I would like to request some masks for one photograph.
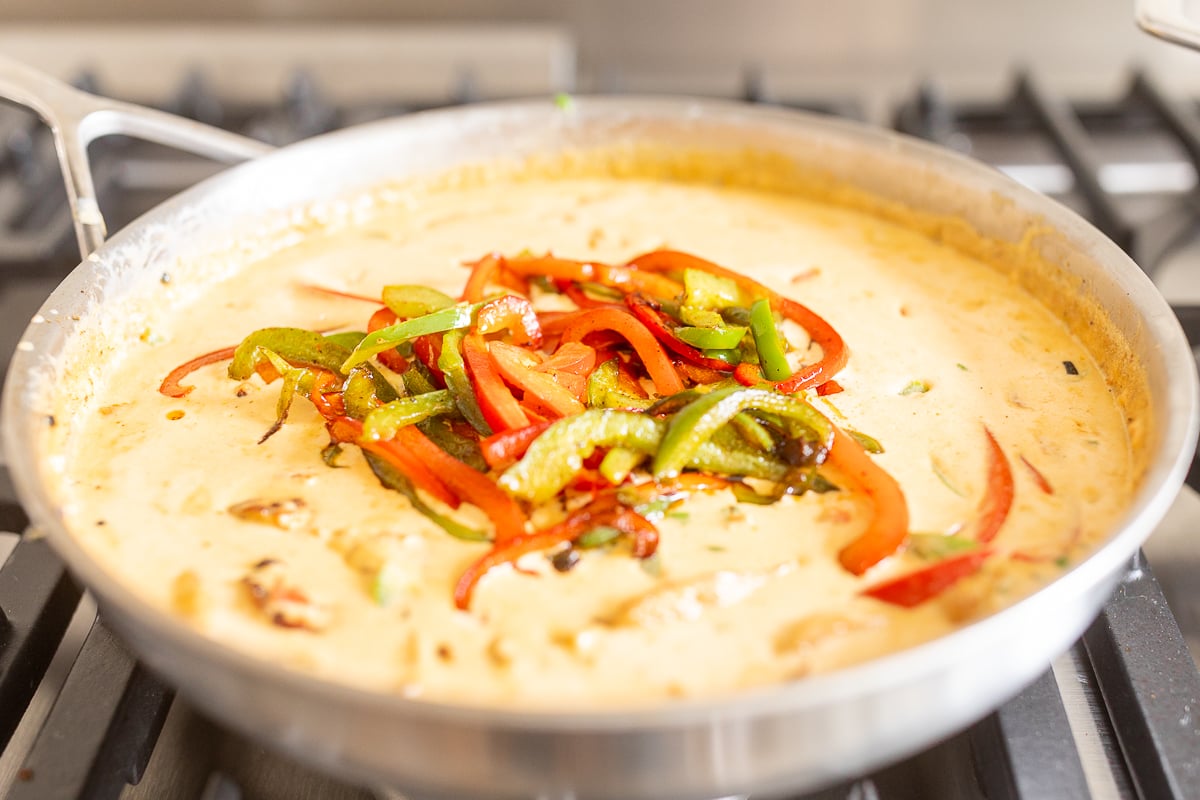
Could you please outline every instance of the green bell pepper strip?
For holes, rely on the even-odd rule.
[[[409,395],[417,395],[435,391],[439,391],[433,382],[423,364],[419,360],[411,362],[408,368],[401,376],[405,388]]]
[[[443,336],[442,347],[437,364],[442,373],[447,387],[458,410],[471,426],[483,436],[489,436],[494,432],[484,417],[475,393],[475,387],[467,373],[461,348],[461,344],[465,334],[460,328],[448,332]]]
[[[708,309],[685,305],[678,308],[678,318],[684,325],[708,328],[718,328],[725,327],[726,323],[720,312]]]
[[[372,470],[383,486],[398,492],[407,498],[415,510],[419,512],[452,536],[467,541],[488,541],[489,537],[485,532],[465,526],[451,518],[437,512],[423,500],[410,480],[380,457],[364,449],[363,454]]]
[[[342,332],[325,334],[326,339],[343,347],[351,352],[366,335],[363,331],[346,331]]]
[[[616,359],[610,359],[596,368],[587,378],[587,405],[591,408],[609,408],[642,409],[651,405],[651,400],[634,395],[621,389],[619,380],[620,372]]]
[[[376,411],[398,401],[395,391],[387,383],[382,388],[378,384],[378,374],[368,365],[360,365],[352,370],[342,395],[347,416],[364,421],[364,436],[367,430],[366,420]],[[478,471],[486,472],[487,468],[477,443],[454,432],[442,417],[430,415],[415,422],[416,427],[439,447],[452,456]],[[428,394],[435,394],[435,401],[422,401],[441,406],[443,415],[457,413],[457,408],[452,401],[448,404],[438,398],[447,396],[447,390],[436,390],[422,378],[421,367],[413,365],[405,372],[406,387],[411,394],[402,401],[415,403]],[[431,391],[412,395],[413,385],[417,384],[424,380]],[[391,428],[389,438],[394,437],[401,425]]]
[[[457,406],[449,390],[440,390],[423,394],[401,398],[371,410],[364,419],[363,434],[364,439],[376,441],[394,438],[396,431],[401,427],[417,423],[433,417],[457,412]]]
[[[453,429],[446,417],[433,417],[416,423],[416,427],[445,452],[477,471],[487,473],[489,468],[482,454],[482,450],[477,439],[459,434]]]
[[[342,396],[343,403],[347,416],[363,421],[375,408],[398,399],[395,390],[374,370],[367,365],[361,365],[351,370],[343,389]]]
[[[585,459],[599,447],[620,447],[648,454],[658,452],[667,427],[665,423],[641,413],[611,409],[591,409],[575,416],[558,420],[532,443],[522,459],[507,469],[497,480],[501,488],[513,497],[538,503],[549,501],[581,471]],[[706,471],[778,480],[787,473],[787,466],[758,452],[725,450],[707,440],[694,450],[687,465]]]
[[[814,438],[828,446],[832,436],[832,424],[810,405],[799,399],[769,391],[749,388],[730,387],[706,394],[688,405],[673,416],[653,461],[651,471],[656,479],[673,476],[690,463],[702,445],[735,415],[749,408],[761,409],[803,423],[815,434]]]
[[[748,328],[737,326],[727,327],[678,327],[673,330],[674,335],[685,343],[706,351],[711,350],[732,350],[737,347]]]
[[[229,377],[235,380],[247,380],[265,357],[261,354],[264,350],[273,352],[290,364],[323,368],[343,377],[348,373],[343,367],[351,351],[337,340],[317,332],[296,328],[264,328],[251,333],[236,348],[228,370]]]
[[[599,466],[599,472],[608,482],[615,486],[621,484],[635,468],[647,458],[646,453],[622,447],[613,447],[604,457]]]
[[[343,372],[377,354],[417,337],[457,329],[470,327],[482,303],[461,303],[415,318],[401,321],[368,334],[338,367]]]
[[[382,288],[382,302],[400,319],[416,318],[455,305],[455,300],[444,293],[430,287],[418,285],[389,285]]]
[[[720,309],[738,304],[741,292],[736,282],[728,278],[700,270],[688,268],[684,270],[684,305],[707,309]]]
[[[763,372],[767,379],[773,381],[782,381],[791,376],[792,372],[785,355],[783,338],[779,333],[768,298],[758,299],[751,307],[750,320],[750,328]]]
[[[292,403],[297,393],[306,398],[310,396],[316,377],[311,369],[293,366],[279,355],[266,348],[257,347],[255,356],[266,359],[282,377],[282,388],[276,407],[276,418],[273,424],[259,440],[257,444],[262,444],[281,429],[287,418]]]

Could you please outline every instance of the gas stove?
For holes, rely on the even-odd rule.
[[[906,761],[798,800],[983,800],[1051,798],[1200,798],[1200,680],[1187,645],[1200,646],[1200,590],[1194,584],[1200,548],[1187,542],[1200,523],[1200,496],[1188,488],[1090,630],[1039,679],[985,720]],[[385,788],[346,785],[207,720],[139,665],[95,616],[95,609],[42,541],[18,536],[28,522],[4,473],[0,485],[0,571],[0,788],[10,798],[218,800],[314,797],[393,800],[402,796]],[[771,86],[756,69],[737,74],[731,93],[744,100],[867,119],[964,151],[1079,210],[1134,256],[1172,300],[1194,346],[1200,347],[1200,113],[1194,103],[1171,99],[1149,72],[1133,72],[1117,94],[1079,101],[1047,89],[1037,72],[1014,72],[1006,94],[983,101],[952,100],[937,82],[915,83],[880,116],[879,102],[852,92],[789,95]],[[466,62],[439,61],[432,88],[376,80],[371,91],[329,91],[329,72],[298,67],[250,81],[255,87],[226,90],[228,74],[183,68],[168,87],[150,76],[126,97],[279,144],[371,119],[509,94],[545,94],[573,88],[572,47],[559,33],[539,29],[536,36],[516,30],[523,67],[512,66],[512,52],[487,36],[489,52]],[[20,111],[0,108],[0,357],[6,362],[31,314],[78,259],[51,143],[35,119]],[[113,137],[94,146],[93,163],[109,228],[115,230],[160,201],[218,170],[216,165],[155,146]],[[101,69],[75,74],[75,83],[100,93],[119,94]],[[486,79],[506,68],[483,60],[508,58],[508,82]],[[1200,469],[1188,481],[1200,487]]]

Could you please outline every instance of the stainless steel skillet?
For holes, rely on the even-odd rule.
[[[80,155],[93,133],[128,132],[190,147],[201,136],[205,152],[244,159],[262,148],[186,122],[81,95],[0,61],[0,92],[30,104],[53,123],[69,170],[84,261],[45,304],[14,356],[3,399],[3,444],[23,503],[77,577],[95,594],[105,619],[149,665],[215,718],[348,777],[431,798],[702,798],[749,792],[768,794],[816,787],[910,753],[980,717],[1029,682],[1082,632],[1111,591],[1125,563],[1160,519],[1182,482],[1197,432],[1197,386],[1193,358],[1174,316],[1143,274],[1119,249],[1073,213],[964,158],[897,135],[835,120],[727,103],[628,98],[578,100],[569,113],[544,102],[476,106],[377,123],[304,142],[236,167],[168,201],[102,244],[103,232]],[[354,690],[285,669],[225,647],[141,602],[90,558],[62,523],[45,423],[47,413],[103,376],[104,352],[67,370],[60,360],[77,338],[110,322],[123,300],[157,281],[177,263],[227,252],[250,232],[286,221],[290,210],[334,200],[386,181],[481,161],[603,146],[618,140],[648,141],[685,149],[770,151],[916,209],[959,220],[1000,241],[1018,241],[1034,226],[1042,226],[1036,244],[1060,269],[1046,279],[1075,287],[1110,320],[1148,384],[1144,477],[1128,514],[1100,549],[1036,595],[940,640],[840,672],[716,699],[680,702],[627,713],[531,713],[464,708]]]

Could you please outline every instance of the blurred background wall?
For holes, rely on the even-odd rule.
[[[818,81],[865,81],[911,85],[914,78],[936,76],[952,91],[998,91],[1015,66],[1032,66],[1061,87],[1076,93],[1104,92],[1132,64],[1150,64],[1168,84],[1187,90],[1200,89],[1200,56],[1150,38],[1134,28],[1132,0],[846,0],[839,2],[808,0],[458,0],[210,0],[120,0],[111,4],[84,0],[4,0],[0,5],[0,36],[9,44],[38,30],[67,24],[156,26],[203,22],[224,26],[245,23],[270,31],[305,23],[368,25],[444,22],[466,23],[545,24],[563,28],[575,43],[580,90],[734,91],[747,71],[759,70],[781,90]]]

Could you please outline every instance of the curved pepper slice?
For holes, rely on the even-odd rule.
[[[639,558],[646,558],[653,554],[658,544],[658,532],[648,520],[630,509],[617,505],[615,496],[608,495],[574,512],[561,522],[549,528],[520,536],[499,544],[463,572],[454,589],[455,606],[462,610],[468,609],[475,586],[486,573],[500,565],[514,562],[522,556],[530,553],[543,551],[562,543],[574,541],[586,532],[601,525],[610,525],[635,537],[634,554]]]
[[[164,395],[174,398],[181,398],[193,391],[195,387],[190,385],[181,385],[180,381],[196,370],[208,365],[231,359],[237,350],[236,345],[207,353],[191,360],[177,367],[166,376],[160,385],[159,392]]]
[[[521,428],[503,431],[492,435],[480,441],[480,448],[483,456],[489,467],[496,469],[503,469],[517,462],[524,454],[535,439],[551,426],[551,421],[540,421]]]
[[[498,479],[499,485],[512,496],[537,503],[551,499],[583,469],[585,461],[600,447],[621,447],[649,454],[659,450],[666,427],[665,423],[644,414],[613,409],[590,409],[580,414],[559,420],[534,440],[521,460],[506,470]],[[702,442],[686,465],[708,471],[778,480],[787,473],[787,466],[758,452],[724,449],[711,442]]]
[[[764,390],[734,386],[701,395],[678,411],[671,419],[651,467],[655,480],[675,476],[691,461],[702,445],[706,442],[723,426],[744,410],[755,407],[801,423],[823,447],[829,448],[833,433],[833,425],[813,407],[799,399]]]
[[[360,421],[347,417],[338,417],[328,422],[327,427],[333,440],[337,442],[346,442],[356,444],[364,450],[376,454],[414,483],[418,487],[452,508],[457,508],[460,504],[459,499],[421,459],[393,440],[381,441],[364,440],[362,435],[363,425]]]
[[[235,349],[228,371],[229,377],[236,380],[247,380],[254,372],[263,350],[274,352],[291,364],[321,368],[343,376],[347,375],[343,365],[350,351],[336,340],[317,332],[303,329],[279,327],[261,329],[250,334]]]
[[[674,333],[666,315],[657,308],[655,304],[643,296],[635,293],[626,297],[626,304],[642,324],[646,326],[665,347],[693,364],[728,373],[734,369],[734,365],[723,360],[706,356],[700,349],[679,339]]]
[[[529,420],[514,396],[498,374],[485,340],[478,334],[468,334],[463,341],[463,356],[476,390],[476,396],[483,416],[494,431],[501,431],[528,426]]]
[[[486,436],[493,432],[480,406],[466,368],[464,357],[461,351],[464,335],[463,330],[457,329],[448,332],[443,336],[442,345],[437,364],[446,386],[450,393],[457,408],[467,422],[480,434]]]
[[[412,481],[389,461],[373,452],[364,450],[364,456],[372,470],[382,485],[404,495],[410,502],[414,509],[429,519],[448,533],[456,538],[468,541],[487,541],[488,537],[484,532],[464,525],[451,518],[441,514],[424,502],[418,493]]]
[[[908,512],[906,500],[899,486],[893,478],[873,461],[860,444],[847,434],[835,427],[828,462],[837,466],[872,502],[873,512],[866,529],[840,551],[838,557],[842,566],[853,574],[860,575],[884,558],[895,553],[906,541],[908,534]]]
[[[499,282],[501,266],[501,257],[496,253],[486,255],[470,265],[471,271],[461,296],[462,300],[468,302],[478,302],[483,300],[487,287]]]
[[[991,555],[991,551],[984,549],[948,558],[934,564],[883,582],[864,590],[861,594],[886,602],[904,607],[914,607],[936,596],[960,580],[977,572],[987,558]]]
[[[440,390],[401,398],[374,409],[367,414],[363,426],[363,438],[373,441],[392,439],[399,428],[416,423],[435,416],[454,413],[457,409],[454,399],[449,390]]]
[[[514,343],[528,345],[535,348],[542,346],[543,335],[537,315],[529,301],[525,298],[514,295],[505,295],[486,302],[480,308],[476,317],[476,330],[483,334],[495,333],[504,330],[510,330]]]
[[[441,291],[422,285],[386,285],[382,291],[383,304],[399,318],[408,319],[422,316],[455,305],[455,300]]]
[[[493,362],[503,378],[526,393],[526,400],[532,394],[541,404],[558,417],[570,416],[582,412],[586,408],[569,389],[557,382],[552,375],[537,371],[539,359],[527,350],[497,341],[487,343]]]
[[[460,303],[425,315],[402,321],[368,334],[338,368],[343,372],[379,353],[418,337],[471,326],[482,303]]]
[[[768,298],[761,298],[753,303],[750,310],[750,326],[761,368],[768,380],[779,382],[791,377],[792,371],[787,361],[782,338],[777,328]]]
[[[582,341],[585,336],[595,331],[614,331],[627,340],[638,355],[660,394],[665,395],[674,394],[685,389],[673,366],[652,332],[633,315],[621,308],[607,307],[593,309],[582,312],[569,323],[562,334],[562,342]]]
[[[981,516],[975,537],[979,542],[987,543],[993,540],[1006,520],[1012,505],[1014,494],[1014,482],[1009,461],[990,430],[985,425],[984,430],[989,445],[988,458],[989,463],[987,487],[987,491],[980,508]]]
[[[473,469],[444,451],[415,427],[405,427],[398,430],[393,441],[397,447],[403,448],[433,471],[459,499],[471,503],[485,512],[495,525],[495,539],[499,544],[525,533],[527,517],[520,507],[487,476]]]
[[[379,309],[369,318],[366,332],[371,333],[394,324],[398,319],[394,311],[385,306]],[[408,362],[395,348],[377,353],[377,358],[381,364],[397,373],[403,373],[407,368]]]
[[[742,289],[753,295],[769,298],[773,308],[806,330],[813,342],[822,349],[822,359],[798,370],[787,379],[774,385],[775,389],[786,394],[817,386],[829,380],[845,366],[847,356],[844,341],[831,325],[812,310],[773,291],[749,277],[696,256],[678,251],[658,250],[639,256],[629,262],[632,267],[654,271],[683,271],[687,269],[697,269],[734,280]],[[736,378],[745,385],[756,385],[763,382],[759,372],[753,365],[745,364],[734,373]]]

